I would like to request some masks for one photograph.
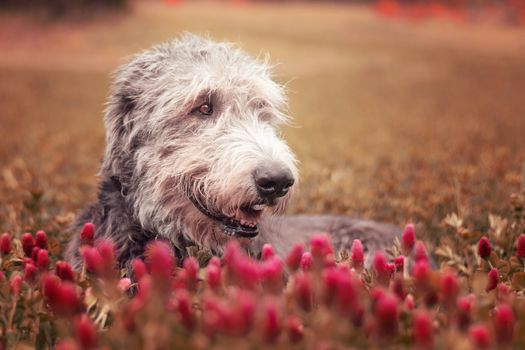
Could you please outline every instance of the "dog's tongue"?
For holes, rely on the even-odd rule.
[[[239,236],[243,238],[252,238],[258,235],[259,230],[257,225],[252,227],[248,226],[242,225],[237,221],[229,219],[221,220],[221,225],[223,230],[229,234],[235,236]]]

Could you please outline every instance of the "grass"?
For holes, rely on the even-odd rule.
[[[437,238],[447,214],[456,212],[473,231],[488,228],[488,214],[510,215],[509,195],[521,189],[525,125],[523,95],[525,48],[522,43],[523,32],[519,29],[463,25],[440,22],[417,23],[385,20],[364,8],[339,5],[254,5],[236,6],[189,3],[171,7],[155,4],[138,4],[126,14],[85,22],[36,23],[26,18],[1,15],[0,24],[0,147],[0,196],[0,226],[2,230],[18,233],[39,228],[51,232],[63,231],[77,210],[96,197],[96,173],[104,146],[103,105],[110,81],[109,73],[133,53],[187,30],[235,42],[254,55],[270,53],[279,80],[287,84],[290,92],[290,112],[295,118],[295,125],[284,130],[284,135],[301,160],[301,188],[289,212],[339,213],[392,222],[401,225],[412,220],[428,238]]]

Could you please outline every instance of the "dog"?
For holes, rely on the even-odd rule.
[[[179,259],[184,259],[188,246],[195,246],[220,257],[228,240],[237,240],[250,253],[257,255],[264,243],[270,243],[278,255],[285,256],[294,242],[306,242],[314,233],[325,232],[329,234],[336,249],[349,248],[355,238],[361,239],[369,252],[389,246],[401,230],[395,226],[341,216],[321,215],[281,216],[294,191],[298,177],[296,157],[279,134],[278,128],[290,120],[285,112],[287,103],[284,87],[273,80],[268,60],[255,60],[230,43],[221,43],[187,33],[177,40],[159,45],[134,57],[117,71],[105,113],[106,147],[100,171],[100,185],[97,201],[86,209],[75,222],[73,231],[78,233],[85,222],[93,222],[96,228],[95,239],[109,238],[114,242],[120,267],[129,267],[132,259],[143,256],[145,245],[151,240],[162,239],[170,243]],[[77,269],[81,264],[78,235],[73,235],[66,251],[66,259]]]

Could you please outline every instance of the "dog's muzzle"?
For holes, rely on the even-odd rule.
[[[220,223],[221,228],[225,234],[233,237],[250,238],[256,237],[258,235],[259,231],[258,225],[256,223],[254,226],[244,225],[239,221],[233,218],[227,216],[221,213],[216,213],[210,210],[203,205],[193,194],[189,194],[188,197],[194,206],[202,213],[208,217]],[[256,204],[254,207],[258,206]]]

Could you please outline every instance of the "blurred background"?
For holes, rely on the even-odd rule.
[[[519,191],[525,176],[525,0],[374,1],[229,1],[33,0],[1,0],[0,13],[0,230],[14,233],[41,228],[53,233],[64,230],[76,212],[96,197],[97,171],[104,147],[103,110],[113,70],[134,53],[187,31],[233,42],[257,57],[269,52],[277,80],[287,85],[294,124],[282,131],[299,158],[301,175],[300,190],[288,212],[293,213],[337,213],[403,224],[414,220],[422,233],[437,239],[445,217],[454,212],[469,228],[481,230],[489,224],[488,215],[512,216],[510,194]]]

